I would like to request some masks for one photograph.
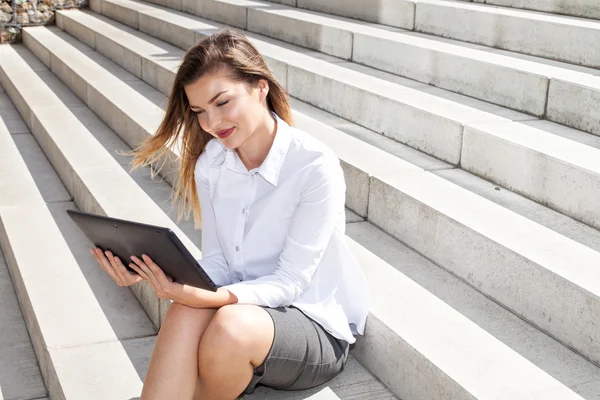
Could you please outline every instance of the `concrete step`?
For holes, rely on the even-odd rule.
[[[69,208],[102,213],[169,226],[189,246],[195,246],[182,231],[157,204],[162,202],[166,205],[170,188],[167,182],[155,179],[151,185],[161,187],[148,194],[138,184],[134,176],[127,175],[125,161],[116,154],[114,150],[130,150],[109,127],[96,119],[85,119],[81,117],[91,113],[71,92],[54,77],[44,76],[50,72],[27,50],[21,46],[3,46],[0,50],[0,80],[5,86],[20,112],[30,124],[34,134],[53,165],[44,169],[50,171],[54,168],[63,182],[75,178],[73,197],[74,201],[51,203],[52,217],[64,237],[63,241],[76,259],[75,265],[83,269],[83,259],[91,257],[88,250],[90,244],[70,221],[64,211]],[[66,284],[79,286],[71,289],[61,289],[65,299],[80,290],[92,290],[98,302],[106,302],[105,297],[118,299],[135,294],[148,314],[144,313],[137,302],[138,312],[132,313],[124,306],[102,309],[107,316],[99,316],[91,311],[86,318],[89,326],[85,331],[97,328],[96,336],[102,334],[102,317],[126,319],[133,326],[139,318],[144,318],[152,334],[149,338],[76,344],[73,335],[63,334],[63,349],[56,357],[52,351],[46,358],[60,365],[60,371],[48,377],[53,398],[87,398],[92,399],[127,398],[138,396],[154,341],[154,323],[158,327],[169,304],[158,299],[148,287],[135,285],[131,290],[117,287],[96,265],[92,258],[85,266],[93,271],[85,271],[87,283],[78,283],[71,278]],[[373,392],[381,399],[395,399],[393,395],[352,358],[347,368],[350,372],[341,375],[329,383],[310,391],[296,393],[298,399],[338,399],[336,393],[342,393],[344,398],[357,398],[360,393]],[[77,331],[79,314],[66,314],[58,326],[44,321],[44,329]],[[49,321],[61,306],[47,301],[43,313]],[[247,398],[285,398],[270,390],[261,390],[264,397],[250,396]],[[11,227],[10,236],[23,240],[25,230]],[[47,296],[47,289],[35,294],[42,302]],[[109,286],[97,291],[98,281],[107,281]],[[21,247],[31,253],[32,243],[21,243]],[[27,202],[22,207],[22,213],[32,211]],[[17,193],[4,201],[24,198]],[[61,140],[64,133],[71,137],[70,142]],[[37,314],[32,315],[38,325],[42,325]],[[12,167],[13,159],[3,158]],[[99,363],[89,363],[90,359],[99,359]],[[40,234],[48,234],[47,228],[41,230]],[[71,171],[66,170],[63,164],[70,165]],[[118,321],[111,321],[115,330]],[[44,158],[39,153],[34,159]],[[102,369],[109,369],[111,373],[107,374]],[[42,240],[36,236],[29,240]],[[39,195],[40,205],[45,204]],[[131,371],[137,372],[134,380]],[[103,159],[102,168],[97,163]],[[40,177],[37,182],[46,182]],[[132,205],[139,211],[133,212]],[[72,130],[64,130],[69,125]],[[0,214],[4,223],[4,214]]]
[[[264,387],[260,387],[251,395],[246,395],[240,398],[247,400],[256,399],[281,400],[339,400],[338,393],[341,389],[332,390],[330,387],[321,388],[321,387],[311,390],[298,392],[290,394],[268,389]],[[347,368],[351,368],[359,364],[355,362],[350,361]],[[394,397],[373,397],[377,399],[388,399],[392,400]],[[375,396],[379,394],[378,392]]]
[[[495,204],[511,211],[538,224],[558,233],[595,251],[600,251],[600,231],[537,203],[525,198],[514,192],[501,188],[466,171],[459,169],[432,170],[432,173]]]
[[[518,52],[595,68],[600,68],[600,50],[597,45],[600,39],[600,21],[575,18],[481,4],[441,0],[419,0],[416,7],[415,30],[421,32]]]
[[[581,221],[600,228],[600,209],[594,199],[598,196],[599,157],[600,139],[546,121],[466,126],[462,141],[461,167],[549,206]],[[57,20],[60,27],[82,39],[95,37],[97,41],[110,43],[114,50],[108,50],[108,44],[95,47],[108,56],[112,54],[127,54],[120,60],[143,59],[148,70],[155,63],[155,70],[161,70],[160,60],[156,62],[147,58],[146,52],[152,51],[154,59],[160,59],[158,49],[166,53],[170,61],[176,63],[181,60],[183,52],[144,34],[130,30],[122,25],[93,14],[67,11],[58,13]],[[297,120],[306,131],[321,132],[320,138],[339,150],[338,153],[345,166],[347,180],[354,182],[349,187],[347,205],[366,217],[367,205],[368,175],[358,174],[351,166],[361,166],[359,170],[365,171],[364,164],[368,158],[356,156],[365,153],[359,142],[342,144],[343,140],[352,142],[332,132],[327,125],[340,123],[328,118],[326,125],[313,125],[306,118]],[[384,156],[372,156],[371,160],[380,160],[385,169],[402,169],[396,161]],[[155,74],[145,74],[134,71],[141,78],[159,89],[167,89],[154,80]],[[175,71],[165,71],[163,78],[167,81],[171,81]],[[570,196],[564,196],[564,185],[571,185]],[[391,142],[386,141],[376,145],[380,148],[389,148]],[[415,159],[412,163],[427,170],[427,165]],[[304,113],[312,114],[311,107],[303,105]],[[552,131],[569,131],[568,135],[556,135]],[[575,175],[581,178],[574,181],[566,177]],[[524,161],[520,163],[511,162],[515,158]],[[378,170],[372,167],[372,173],[376,174]],[[525,162],[528,168],[521,168]],[[367,134],[362,139],[372,136]],[[293,103],[300,106],[301,102]],[[126,63],[120,62],[126,68]]]
[[[48,395],[28,332],[15,290],[12,283],[4,254],[0,248],[0,367],[0,398],[4,400],[31,399],[39,399]],[[0,115],[0,147],[9,146],[10,131]],[[0,86],[0,100],[3,104],[8,98]],[[5,156],[4,152],[0,149],[0,155]],[[13,146],[11,152],[15,151]]]
[[[358,2],[351,0],[332,0],[325,2],[317,0],[266,0],[270,2],[351,18],[412,30],[414,29],[415,9],[417,0],[365,0]],[[460,0],[460,1],[502,6],[523,9],[595,19],[600,19],[600,4],[594,0]],[[169,5],[166,0],[155,0],[151,2],[158,4]]]
[[[410,30],[414,29],[414,23],[415,7],[416,1],[412,0],[364,0],[359,2],[350,0],[330,0],[325,2],[317,0],[268,0],[268,2],[282,4],[294,7],[351,18]]]
[[[600,277],[597,267],[600,253],[582,244],[510,211],[431,173],[426,172],[407,176],[388,176],[372,179],[369,202],[369,220],[430,259],[464,279],[478,289],[537,326],[596,362],[600,361],[600,349],[589,334],[595,335],[595,316],[598,312],[598,295],[600,288]],[[397,210],[394,214],[386,211],[391,209]]]
[[[600,3],[594,0],[473,0],[474,2],[479,3],[517,8],[552,13],[568,15],[579,17],[595,19],[600,19]]]
[[[596,134],[600,133],[600,121],[594,111],[600,95],[600,71],[558,62],[549,62],[538,57],[524,57],[513,53],[412,32],[400,33],[373,30],[370,34],[354,33],[353,39],[352,58],[354,62],[380,69],[394,74],[475,98],[581,129]]]
[[[400,177],[401,176],[406,176],[407,180],[410,177],[423,175],[424,174],[430,174],[425,172],[421,172],[419,168],[415,167],[414,169],[407,170],[402,173],[402,170],[396,171],[380,171],[374,170],[372,174],[370,169],[363,167],[367,170],[365,176],[367,180],[368,184],[368,191],[367,195],[370,200],[375,196],[383,195],[383,193],[376,194],[372,191],[374,183],[378,181],[378,176],[385,177],[388,173],[391,175]],[[57,32],[56,36],[61,38],[55,40],[62,42],[60,46],[56,45],[53,47],[64,49],[68,48],[68,40],[62,36],[61,37]],[[378,154],[373,153],[373,157],[367,157],[377,160],[381,157],[384,157],[382,152]],[[534,223],[526,222],[521,225],[527,228],[534,225]],[[32,35],[32,38],[26,40],[32,40],[35,31],[31,29],[27,31],[29,35]],[[343,151],[343,146],[339,145],[337,146],[333,145],[332,147],[337,151],[341,148]],[[375,169],[377,165],[372,163],[368,168],[372,168]],[[40,37],[42,42],[49,40],[48,37],[44,38]],[[368,151],[374,152],[378,150],[375,147]],[[369,208],[369,212],[368,215],[370,216],[373,211],[374,210]],[[129,96],[124,91],[122,95],[124,97]],[[562,277],[556,276],[555,278],[562,281]],[[378,210],[383,213],[383,208],[378,207]],[[492,202],[488,202],[490,207],[494,206]],[[362,154],[359,149],[357,154]],[[435,187],[432,187],[431,190],[435,191]],[[553,272],[548,271],[548,273],[552,275]],[[589,331],[589,327],[586,328],[586,332]],[[522,266],[520,265],[514,267],[519,268]],[[512,214],[506,210],[507,214]],[[350,184],[349,186],[354,186],[354,184]],[[498,243],[498,247],[502,246]],[[514,229],[520,228],[521,226],[518,227]],[[558,312],[556,309],[553,311]],[[311,131],[315,131],[312,128]],[[409,172],[413,170],[415,172]],[[353,190],[352,188],[348,190]],[[349,178],[349,182],[351,181]],[[567,240],[565,237],[565,241]]]
[[[0,242],[14,286],[49,394],[52,399],[97,398],[130,398],[140,391],[143,376],[138,375],[138,368],[144,369],[156,330],[128,289],[118,287],[98,268],[88,250],[82,246],[87,241],[65,214],[65,210],[75,206],[66,198],[53,197],[53,202],[47,204],[23,159],[27,155],[34,172],[46,163],[46,171],[37,178],[40,184],[56,184],[57,179],[44,181],[52,168],[29,133],[12,136],[0,124],[0,170],[12,172],[0,175]],[[27,375],[21,376],[13,382],[25,389],[38,392],[36,397],[30,391],[30,396],[15,397],[20,399],[46,396],[46,390],[33,370],[31,381],[23,385]],[[11,46],[0,47],[3,85],[9,84],[6,78],[15,66]],[[53,110],[58,109],[58,104],[51,105],[39,97],[38,107]],[[12,361],[25,368],[31,361],[25,358]],[[99,376],[111,385],[100,385]],[[43,93],[43,86],[29,88]],[[12,95],[15,87],[9,87],[7,91]],[[20,342],[30,339],[25,333]],[[22,154],[17,147],[17,143],[21,144]],[[56,189],[45,193],[59,193]],[[141,350],[145,357],[139,357]]]
[[[443,398],[449,395],[457,399],[533,398],[542,395],[549,399],[593,399],[588,395],[595,387],[589,381],[598,369],[467,286],[365,222],[349,225],[349,239],[355,255],[360,260],[373,291],[374,302],[365,337],[361,339],[353,354],[370,364],[386,378],[386,384],[395,387],[402,398],[411,399]],[[37,83],[35,99],[43,100],[48,93],[40,82],[35,81],[35,73],[27,64],[31,55],[18,46],[2,48],[3,61],[1,77],[3,84],[9,83],[9,94],[14,95],[15,87],[31,107],[30,112],[34,116],[43,108],[32,104],[34,97],[22,92],[33,93],[15,82],[20,80]],[[389,399],[394,398],[364,372],[357,363],[351,362],[340,378],[346,380],[335,387],[333,380],[329,388],[341,398],[367,398]],[[297,393],[268,393],[263,388],[255,398],[303,398]],[[62,124],[54,124],[48,118],[37,125],[50,135],[55,128],[62,129]],[[103,208],[108,208],[109,203],[122,203],[121,195],[101,198]],[[379,254],[386,254],[387,260],[366,249],[362,242],[369,241]],[[126,192],[125,183],[133,181],[114,181],[119,192]],[[90,154],[91,145],[76,144],[83,153]],[[498,339],[491,333],[494,329],[499,337],[504,331],[506,336]],[[556,368],[555,360],[559,360],[565,368]],[[566,386],[575,388],[582,394],[578,395]],[[82,135],[87,132],[84,127],[77,132]],[[76,175],[81,165],[74,165]],[[59,115],[55,118],[64,119],[67,115]],[[91,181],[98,176],[85,178]],[[60,103],[54,98],[55,105]]]
[[[461,167],[497,184],[515,191],[573,218],[600,229],[600,203],[596,200],[600,195],[600,138],[587,135],[582,132],[544,121],[532,121],[519,123],[476,125],[467,127],[464,132],[461,162]]]
[[[600,97],[600,70],[579,68],[563,63],[549,63],[544,59],[532,57],[524,59],[507,52],[501,52],[481,46],[470,46],[460,42],[444,40],[433,36],[387,29],[381,27],[274,4],[245,0],[212,0],[198,3],[193,7],[182,6],[184,11],[254,32],[393,73],[405,77],[541,117],[546,117],[552,120],[594,133],[600,133],[600,114],[593,111]],[[101,12],[123,22],[114,15],[114,8],[126,3],[118,1]],[[102,9],[92,2],[92,9]],[[439,63],[444,65],[443,69],[438,68]],[[152,10],[147,7],[141,11]],[[329,5],[333,3],[318,2]]]

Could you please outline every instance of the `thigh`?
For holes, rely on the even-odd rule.
[[[320,325],[309,318],[296,308],[292,307],[282,307],[275,309],[266,309],[273,320],[275,328],[275,334],[272,346],[263,364],[255,370],[253,378],[246,389],[246,393],[252,393],[258,384],[282,390],[301,390],[317,386],[330,380],[342,371],[348,356],[348,342],[334,337],[323,329]]]

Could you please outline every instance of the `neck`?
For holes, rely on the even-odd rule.
[[[273,143],[277,129],[276,121],[273,119],[269,111],[264,122],[258,128],[250,137],[250,138],[239,147],[236,150],[241,160],[248,170],[250,170],[258,167],[263,163],[266,158]]]

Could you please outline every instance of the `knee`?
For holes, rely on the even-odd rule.
[[[219,344],[231,348],[238,348],[243,346],[250,342],[248,339],[251,335],[252,323],[251,318],[245,310],[246,306],[234,305],[227,305],[218,310],[209,325],[211,336],[210,340],[215,344]]]
[[[251,344],[251,334],[252,322],[250,317],[244,311],[245,306],[235,305],[228,305],[220,308],[216,313],[210,323],[201,342],[201,352],[203,352],[201,359],[211,359],[213,355],[221,359],[223,355],[230,354],[238,354],[245,351]]]

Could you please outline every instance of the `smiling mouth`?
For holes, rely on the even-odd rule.
[[[232,133],[235,128],[233,127],[225,130],[222,130],[216,133],[217,136],[222,139],[227,137]]]

